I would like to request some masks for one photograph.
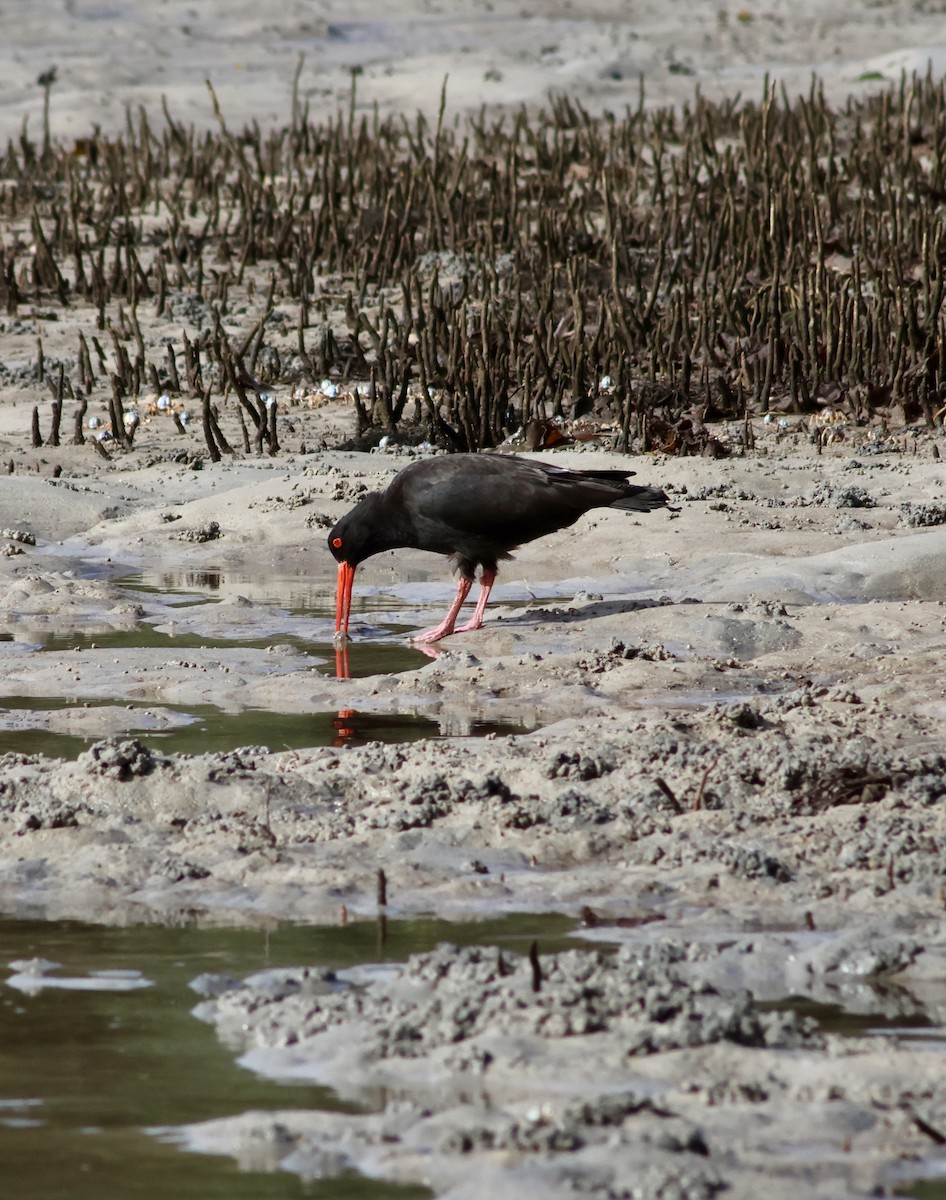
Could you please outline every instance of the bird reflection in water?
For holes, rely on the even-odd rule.
[[[420,714],[363,712],[353,708],[339,709],[331,722],[336,734],[331,743],[336,747],[360,745],[375,741],[412,741],[419,737],[435,737],[445,735],[446,727]],[[469,733],[470,728],[463,728],[458,732]]]
[[[347,680],[352,678],[350,665],[349,650],[352,640],[347,634],[337,634],[334,642],[336,679]],[[442,651],[438,646],[429,644],[411,642],[410,649],[418,652],[430,659],[438,659],[441,655]]]
[[[332,745],[336,747],[342,747],[354,741],[358,736],[355,720],[358,710],[350,709],[338,710],[338,714],[332,723],[337,735],[332,739]]]

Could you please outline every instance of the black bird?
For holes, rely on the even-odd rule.
[[[445,554],[455,558],[459,574],[456,596],[442,624],[413,638],[420,642],[434,642],[453,633],[478,630],[496,576],[498,560],[511,557],[510,552],[523,544],[569,526],[590,509],[607,507],[633,511],[649,511],[667,506],[667,496],[659,489],[628,484],[629,471],[620,470],[574,470],[545,462],[508,455],[467,453],[419,460],[402,470],[384,491],[369,494],[330,531],[328,545],[339,564],[336,611],[336,638],[347,638],[353,581],[356,567],[366,559],[385,550],[408,547]],[[472,585],[477,565],[481,566],[480,594],[471,621],[455,629],[456,619]]]

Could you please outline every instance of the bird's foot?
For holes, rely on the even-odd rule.
[[[453,632],[457,634],[471,632],[475,631],[482,628],[483,622],[482,618],[474,616],[468,622],[461,626],[455,628]]]
[[[454,626],[452,622],[443,622],[436,627],[418,634],[411,637],[411,642],[419,644],[431,644],[439,641],[455,632]]]

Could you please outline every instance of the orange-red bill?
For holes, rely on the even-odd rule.
[[[352,590],[355,573],[355,568],[344,561],[339,563],[337,578],[336,613],[336,636],[340,633],[347,635],[349,624]]]

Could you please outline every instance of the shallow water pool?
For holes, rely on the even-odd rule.
[[[1,1194],[23,1200],[293,1200],[297,1197],[341,1200],[412,1200],[430,1195],[425,1189],[372,1181],[356,1175],[311,1184],[283,1172],[269,1174],[241,1172],[230,1159],[187,1153],[154,1129],[257,1109],[312,1108],[352,1111],[327,1088],[269,1082],[236,1065],[234,1052],[223,1048],[213,1029],[190,1015],[200,998],[187,985],[202,972],[242,975],[266,968],[295,965],[338,968],[401,959],[442,942],[507,946],[524,952],[535,938],[545,953],[573,944],[568,935],[575,922],[560,915],[523,915],[459,924],[430,919],[387,921],[384,939],[376,922],[314,927],[275,925],[270,929],[169,928],[160,926],[104,927],[75,922],[40,922],[0,918],[0,965],[38,958],[61,964],[45,977],[51,982],[73,979],[73,986],[44,988],[33,995],[5,982],[0,986],[0,1160],[6,1182]]]
[[[367,713],[344,710],[340,712],[280,713],[256,708],[229,713],[210,705],[168,705],[130,704],[121,699],[121,706],[128,711],[127,730],[115,736],[136,737],[160,754],[229,752],[241,746],[262,745],[274,751],[329,745],[361,745],[370,741],[403,742],[458,736],[507,735],[527,731],[527,727],[509,722],[472,720],[460,728],[421,715],[397,713]],[[99,735],[80,736],[31,725],[31,715],[77,706],[74,701],[67,704],[62,697],[12,697],[0,701],[0,753],[13,752],[74,759],[103,737]],[[163,729],[153,727],[147,716],[151,713],[181,714],[182,722]],[[87,701],[84,707],[110,707],[115,701]]]
[[[122,662],[134,663],[134,651],[166,651],[170,660],[189,650],[213,651],[215,658],[226,665],[229,654],[286,643],[307,654],[315,672],[332,675],[338,670],[334,645],[307,635],[326,636],[334,603],[324,587],[301,578],[288,579],[206,570],[195,572],[136,573],[117,581],[132,594],[160,595],[170,613],[182,612],[181,622],[166,621],[162,627],[143,621],[128,629],[99,626],[58,631],[46,624],[0,632],[0,641],[16,642],[18,655],[77,652],[75,663],[62,669],[63,695],[0,695],[0,753],[8,751],[73,759],[106,734],[78,732],[41,715],[79,708],[107,708],[127,710],[109,721],[111,736],[138,737],[162,753],[226,752],[245,745],[267,745],[271,750],[300,749],[331,744],[361,744],[368,741],[405,742],[431,738],[526,732],[530,728],[515,721],[470,719],[448,725],[416,713],[357,713],[350,711],[275,712],[257,707],[228,712],[209,704],[173,704],[133,699],[126,693],[94,698],[76,694],[72,665],[94,663],[97,655],[124,654]],[[224,599],[220,592],[228,587],[233,596],[250,582],[263,591],[256,601],[280,606],[284,614],[266,636],[254,636],[253,624],[236,625],[212,635],[188,629],[184,616],[191,605]],[[386,625],[383,637],[353,640],[345,655],[346,672],[350,678],[386,676],[422,667],[431,656],[400,639],[406,628]],[[364,612],[383,607],[390,620],[391,597],[363,597],[360,603]]]

